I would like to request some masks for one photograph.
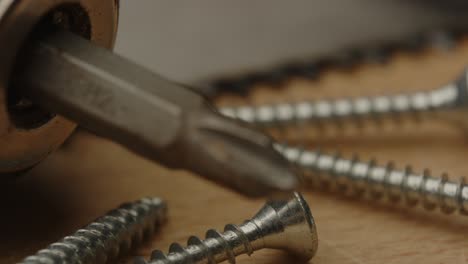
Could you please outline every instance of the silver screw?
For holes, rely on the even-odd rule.
[[[432,177],[427,170],[422,173],[414,173],[410,166],[403,170],[395,169],[392,162],[385,166],[378,166],[375,161],[361,162],[357,157],[352,159],[345,159],[337,155],[329,155],[323,154],[318,151],[309,151],[277,144],[276,148],[289,160],[294,163],[305,172],[305,176],[314,186],[327,187],[337,190],[341,193],[347,192],[359,196],[367,194],[374,198],[381,198],[385,197],[389,200],[395,202],[403,200],[409,205],[415,205],[421,201],[426,209],[441,208],[444,213],[451,213],[456,211],[466,215],[468,211],[468,186],[463,177],[459,182],[449,181],[446,174],[441,177]]]
[[[160,198],[145,198],[132,203],[124,204],[92,222],[83,228],[78,230],[74,234],[65,237],[59,241],[51,244],[46,248],[39,251],[34,255],[26,258],[19,263],[26,264],[61,264],[65,263],[72,264],[87,264],[104,263],[116,258],[121,253],[128,250],[134,245],[139,243],[150,235],[158,225],[165,221],[167,213],[167,206]]]
[[[152,253],[150,261],[148,262],[141,258],[137,259],[135,263],[165,264],[186,263],[204,263],[213,264],[228,260],[231,264],[235,263],[235,256],[246,254],[250,255],[255,251],[264,248],[270,248],[286,250],[299,257],[305,260],[311,259],[317,250],[318,242],[315,224],[309,208],[303,197],[296,192],[290,200],[272,201],[267,202],[261,210],[250,220],[239,226],[230,224],[226,225],[224,233],[221,234],[214,230],[207,231],[205,241],[193,236],[188,239],[188,246],[184,249],[180,244],[174,243],[170,247],[168,256],[157,250]]]
[[[222,114],[230,117],[239,119],[262,126],[275,126],[281,124],[293,124],[294,122],[313,121],[321,125],[332,122],[339,122],[347,119],[356,120],[374,120],[384,116],[391,116],[399,118],[405,114],[410,114],[430,112],[435,112],[440,113],[449,111],[449,118],[456,118],[461,117],[462,122],[468,120],[466,114],[468,103],[468,71],[465,71],[459,79],[445,86],[433,90],[385,96],[347,98],[331,100],[318,100],[314,102],[285,103],[268,105],[254,106],[224,107],[219,109]],[[458,115],[452,114],[453,110],[462,112],[463,115]]]

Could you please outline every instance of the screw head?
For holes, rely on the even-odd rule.
[[[315,222],[307,203],[300,193],[294,192],[291,199],[279,200],[272,200],[266,203],[264,207],[250,220],[255,223],[261,230],[265,248],[272,248],[285,250],[302,259],[307,260],[311,259],[316,253],[318,246],[318,239]]]

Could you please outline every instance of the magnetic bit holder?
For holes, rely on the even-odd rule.
[[[180,244],[174,243],[170,247],[168,256],[158,250],[153,251],[150,260],[146,262],[142,257],[135,259],[135,264],[161,264],[190,263],[206,263],[213,264],[228,260],[230,264],[235,264],[235,257],[242,254],[250,255],[255,251],[264,248],[280,249],[288,252],[305,262],[311,259],[316,253],[318,246],[318,241],[315,223],[308,205],[300,193],[294,193],[292,198],[288,200],[272,200],[266,203],[260,211],[251,219],[238,226],[230,224],[226,225],[222,234],[212,229],[207,231],[205,241],[193,236],[188,239],[188,246],[184,248]]]
[[[126,203],[102,216],[86,226],[54,243],[50,244],[47,248],[40,250],[34,255],[25,258],[19,264],[44,264],[75,263],[86,264],[107,263],[111,260],[115,260],[118,256],[134,247],[152,234],[159,225],[166,221],[167,213],[167,206],[165,202],[158,198],[145,198],[131,203]]]

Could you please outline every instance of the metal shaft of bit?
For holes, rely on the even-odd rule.
[[[150,159],[158,161],[171,168],[187,169],[250,196],[263,196],[289,192],[298,186],[298,178],[290,169],[289,163],[272,146],[272,140],[264,134],[250,128],[239,122],[223,117],[200,95],[188,88],[165,79],[146,69],[71,33],[63,31],[57,31],[35,39],[25,48],[14,75],[13,83],[25,96],[46,109],[71,119],[96,134],[109,138]]]

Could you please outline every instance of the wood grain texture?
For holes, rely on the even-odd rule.
[[[184,243],[190,235],[202,236],[208,228],[222,229],[226,223],[240,223],[258,210],[264,202],[260,200],[249,200],[185,172],[170,171],[130,153],[115,144],[80,131],[64,146],[32,171],[15,182],[1,185],[0,206],[2,213],[0,219],[0,263],[13,263],[68,234],[121,203],[150,195],[159,196],[167,200],[170,208],[169,221],[152,240],[132,253],[146,255],[154,248],[166,250],[171,242]],[[453,215],[448,216],[437,212],[426,212],[419,208],[411,209],[379,202],[352,199],[315,191],[306,191],[305,195],[317,223],[320,243],[318,254],[310,263],[429,263],[467,263],[468,217]],[[330,71],[318,81],[295,80],[286,84],[287,88],[273,91],[270,87],[258,87],[248,101],[255,103],[313,98],[377,93],[436,87],[458,75],[468,59],[468,42],[465,42],[452,52],[429,51],[419,55],[398,54],[388,65],[365,65],[350,72]],[[393,160],[401,166],[411,163],[417,171],[429,166],[436,173],[447,171],[453,176],[467,174],[468,138],[463,130],[442,122],[424,122],[419,126],[406,122],[399,127],[389,125],[384,132],[366,131],[363,136],[358,133],[342,136],[332,133],[322,133],[311,139],[313,145],[319,145],[326,150],[340,149],[346,154],[356,152],[367,158],[374,157],[381,161]],[[239,257],[239,263],[295,263],[285,253],[269,250],[256,252],[252,257]],[[219,104],[235,104],[246,101],[231,95],[220,99]]]

